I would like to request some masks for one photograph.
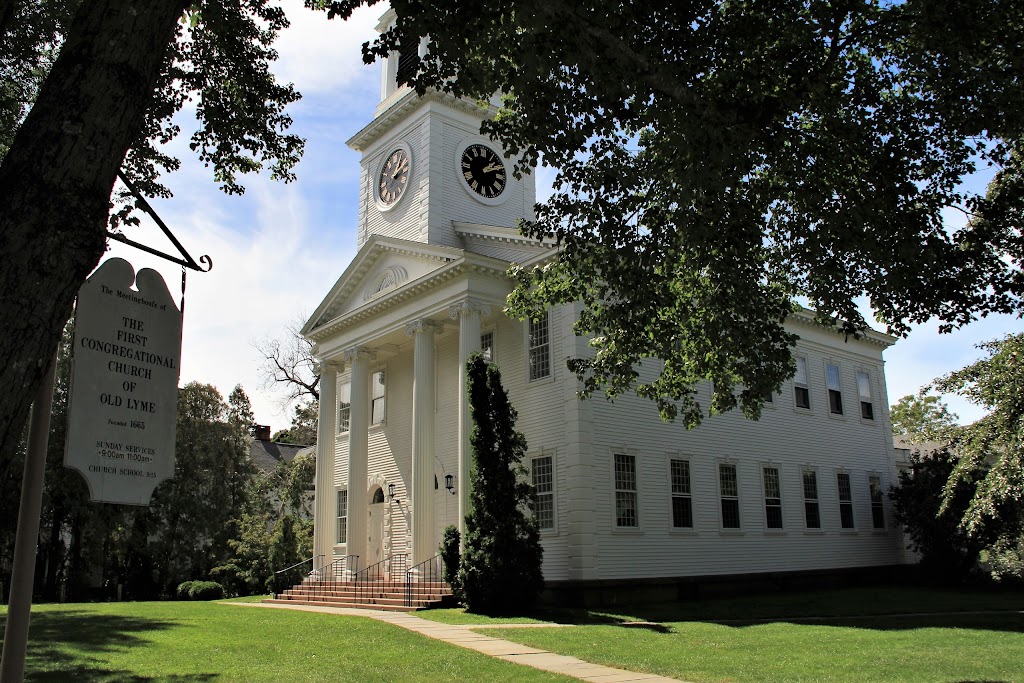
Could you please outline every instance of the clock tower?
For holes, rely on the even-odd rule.
[[[373,234],[460,248],[464,246],[454,224],[472,224],[497,228],[516,229],[518,220],[532,214],[535,197],[535,183],[532,174],[517,180],[512,173],[512,163],[502,155],[500,145],[479,134],[481,120],[496,113],[495,102],[485,110],[475,102],[432,91],[421,96],[398,80],[400,54],[395,52],[382,65],[381,99],[372,121],[346,143],[362,155],[361,163],[358,242],[359,247]],[[382,32],[396,20],[394,10],[387,11],[376,28]],[[424,55],[428,45],[424,39],[417,48]]]

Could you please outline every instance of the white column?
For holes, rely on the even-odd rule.
[[[336,524],[336,498],[334,478],[336,459],[336,425],[337,411],[336,394],[338,365],[330,360],[320,363],[320,392],[315,472],[314,568],[330,565],[333,560],[333,547],[337,537]]]
[[[411,564],[416,565],[437,555],[438,541],[435,537],[434,490],[434,464],[435,379],[434,334],[441,326],[429,320],[421,319],[407,324],[406,333],[414,337],[414,364],[412,430],[412,551]]]
[[[457,484],[459,531],[463,542],[466,532],[465,518],[469,511],[470,473],[472,460],[469,439],[472,423],[468,400],[466,362],[470,355],[481,350],[481,314],[490,315],[490,307],[474,299],[467,299],[450,306],[449,316],[453,319],[460,316],[459,341],[459,381],[458,431],[459,435],[458,450],[458,477]]]
[[[345,360],[351,364],[351,394],[348,467],[348,509],[347,554],[358,556],[350,570],[358,571],[368,566],[366,556],[368,503],[366,499],[370,389],[369,382],[369,363],[373,356],[366,348],[354,347],[345,351]]]

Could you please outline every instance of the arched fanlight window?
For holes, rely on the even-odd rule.
[[[374,491],[371,502],[371,504],[385,503],[385,499],[383,491],[379,486]]]

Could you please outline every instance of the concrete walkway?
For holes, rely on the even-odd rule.
[[[431,638],[476,651],[502,660],[568,676],[593,683],[686,683],[666,677],[623,670],[590,663],[568,656],[560,655],[478,633],[473,629],[486,627],[469,625],[451,625],[429,621],[408,613],[301,605],[226,602],[221,604],[276,609],[288,609],[369,618],[395,625]],[[502,624],[494,627],[558,627],[558,625],[531,624],[527,625]]]

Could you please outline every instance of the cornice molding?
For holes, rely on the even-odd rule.
[[[453,280],[470,274],[508,282],[507,264],[496,259],[487,259],[495,263],[468,262],[464,260],[450,264],[374,299],[354,310],[326,322],[307,333],[306,337],[315,342],[323,341],[342,330],[349,328],[403,303],[437,288]]]
[[[786,322],[826,332],[830,331],[840,335],[845,334],[841,328],[824,325],[815,320],[815,311],[808,309],[802,308],[787,317]],[[854,339],[884,349],[895,344],[898,338],[869,328]]]
[[[376,116],[374,120],[349,139],[346,144],[355,151],[362,152],[406,118],[416,109],[425,103],[436,102],[479,118],[491,118],[497,114],[497,107],[489,104],[486,109],[481,107],[474,101],[456,97],[434,90],[429,90],[422,96],[418,96],[414,90],[406,87],[407,91],[383,112]]]
[[[546,238],[541,241],[521,235],[517,228],[511,227],[490,226],[486,225],[452,221],[453,228],[456,233],[465,237],[474,237],[484,240],[527,246],[536,249],[553,249],[558,247],[554,239]]]

